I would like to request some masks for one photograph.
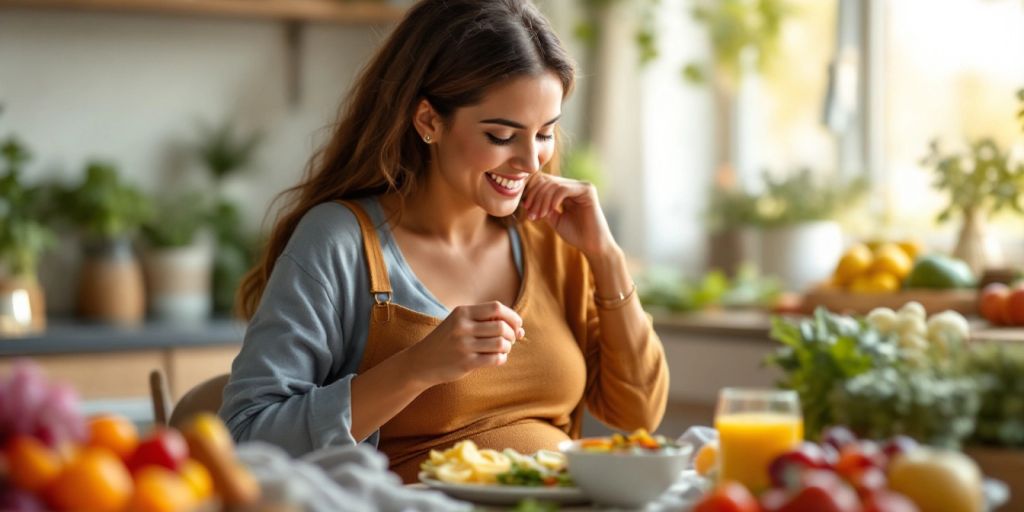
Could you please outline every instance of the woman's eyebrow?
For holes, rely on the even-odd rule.
[[[491,118],[480,121],[481,124],[496,124],[518,129],[525,129],[525,126],[520,123],[503,118]],[[560,119],[561,115],[559,115],[544,124],[543,126],[548,126],[556,122]]]

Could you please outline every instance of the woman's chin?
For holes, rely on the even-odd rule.
[[[513,201],[503,201],[499,203],[492,203],[485,206],[484,208],[490,216],[502,218],[507,217],[514,214],[519,206],[519,202],[517,199]]]

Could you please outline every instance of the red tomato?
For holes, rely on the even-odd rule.
[[[761,512],[759,504],[746,487],[736,482],[723,482],[711,492],[704,496],[693,508],[693,512]]]
[[[128,465],[133,473],[146,466],[153,465],[161,466],[176,472],[188,458],[189,454],[187,443],[181,434],[176,430],[165,428],[154,430],[152,435],[140,442],[129,460]]]

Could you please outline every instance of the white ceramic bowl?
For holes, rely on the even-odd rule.
[[[562,442],[558,448],[566,454],[569,472],[575,483],[595,502],[599,504],[627,508],[636,508],[658,498],[673,484],[679,480],[687,464],[692,447],[687,445],[668,451],[633,453],[600,452],[584,451],[579,448],[579,440]]]

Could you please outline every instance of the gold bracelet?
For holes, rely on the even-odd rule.
[[[607,310],[620,308],[624,305],[636,294],[637,288],[635,282],[632,282],[629,291],[625,293],[619,293],[615,298],[603,298],[598,296],[595,291],[594,298],[595,302],[598,308]]]

